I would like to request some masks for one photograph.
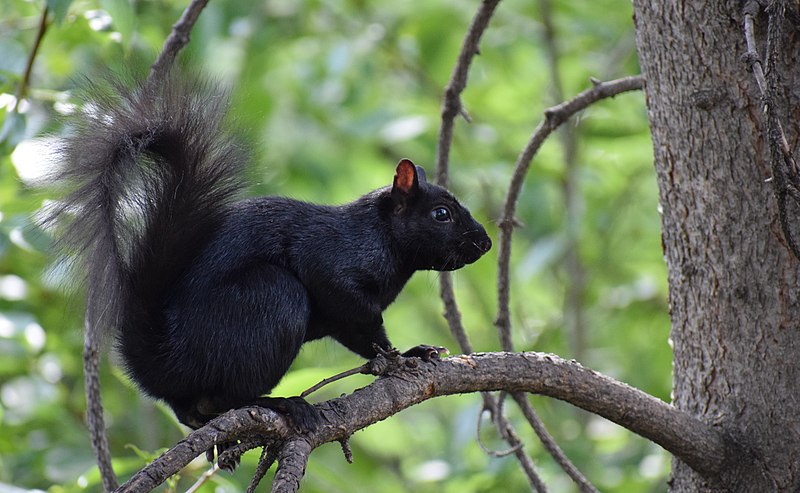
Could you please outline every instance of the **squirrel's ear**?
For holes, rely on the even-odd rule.
[[[418,169],[409,159],[402,159],[398,164],[394,178],[392,190],[392,196],[396,204],[403,205],[408,200],[417,194],[419,187]]]

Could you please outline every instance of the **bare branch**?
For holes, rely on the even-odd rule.
[[[522,443],[518,443],[511,448],[504,450],[492,450],[485,444],[481,438],[481,431],[483,419],[483,415],[487,412],[489,412],[493,422],[494,420],[493,415],[495,415],[495,411],[484,406],[477,418],[476,427],[477,442],[480,448],[488,455],[499,458],[507,456],[522,448]],[[497,428],[500,428],[499,423]]]
[[[25,98],[30,83],[30,79],[34,62],[40,46],[48,27],[48,21],[49,9],[46,4],[42,11],[39,25],[35,39],[27,60],[22,79],[17,89],[16,98],[12,112],[15,113],[18,111],[21,100]]]
[[[502,411],[500,404],[499,406],[500,399],[496,399],[488,392],[483,393],[485,402],[492,404],[493,420],[500,435],[512,448],[507,452],[515,455],[532,488],[539,493],[547,493],[547,487],[536,471],[533,461],[529,455],[524,450],[523,444],[516,431]]]
[[[500,222],[500,235],[498,259],[498,314],[495,324],[498,328],[502,347],[506,350],[512,349],[510,314],[510,258],[511,238],[516,222],[514,218],[516,205],[527,170],[535,154],[547,137],[567,119],[595,102],[608,97],[612,97],[623,92],[643,88],[643,79],[638,76],[624,78],[604,83],[593,80],[592,87],[570,100],[545,110],[545,116],[517,160],[507,196],[503,216]],[[545,447],[564,470],[579,486],[582,491],[597,491],[591,484],[569,461],[544,427],[527,400],[523,403],[517,400],[530,423]]]
[[[598,101],[629,91],[642,89],[645,80],[640,76],[631,76],[607,82],[594,82],[591,88],[579,94],[574,98],[545,110],[543,119],[537,127],[529,141],[517,159],[505,202],[503,215],[500,221],[500,231],[498,259],[498,313],[495,324],[500,332],[503,348],[511,347],[510,300],[510,262],[511,238],[514,226],[516,206],[527,171],[534,156],[548,136],[571,116]]]
[[[368,365],[365,364],[345,371],[324,379],[301,393],[300,397],[304,398],[323,387],[329,384],[353,375],[364,373],[368,371]]]
[[[564,266],[568,279],[563,308],[565,327],[571,343],[572,356],[580,361],[584,360],[585,344],[585,329],[583,307],[585,284],[585,272],[579,255],[578,242],[580,221],[578,183],[577,144],[577,131],[574,127],[566,126],[560,129],[559,135],[564,158],[565,170],[565,178],[563,182],[563,193],[566,216],[565,226],[566,242],[564,257]],[[583,493],[597,493],[596,489],[568,458],[550,434],[529,401],[522,394],[514,394],[515,400],[546,450],[566,473],[579,487]],[[550,0],[539,0],[544,36],[544,46],[547,57],[554,101],[562,101],[564,98],[559,68],[559,52],[556,40],[556,33],[553,21]],[[498,325],[500,339],[505,351],[513,350],[509,324]]]
[[[484,0],[473,19],[463,43],[457,62],[454,68],[450,79],[445,89],[441,113],[442,117],[442,125],[439,133],[437,149],[437,183],[443,186],[447,186],[450,148],[453,135],[454,120],[457,115],[464,113],[459,94],[466,88],[469,68],[475,55],[479,53],[478,45],[482,35],[488,25],[499,0]]]
[[[218,441],[224,442],[258,433],[293,445],[291,450],[284,445],[279,455],[286,464],[282,479],[287,484],[298,477],[310,451],[325,443],[342,440],[357,431],[428,399],[441,396],[477,392],[499,391],[536,393],[560,399],[606,418],[662,446],[710,481],[717,481],[720,474],[749,466],[749,454],[730,440],[719,430],[639,390],[583,367],[579,363],[543,353],[488,353],[453,357],[430,363],[421,363],[416,358],[401,358],[381,378],[347,396],[315,404],[322,417],[319,428],[300,436],[289,428],[285,418],[268,409],[245,408],[229,412],[197,430],[138,473],[117,491],[132,492],[150,491]]]
[[[179,20],[174,24],[170,34],[167,39],[157,60],[153,63],[148,79],[155,80],[165,75],[171,68],[178,53],[190,40],[190,33],[200,14],[208,2],[208,0],[192,0],[183,13]]]
[[[475,55],[479,53],[478,45],[481,37],[487,26],[500,0],[484,0],[472,21],[464,40],[455,66],[444,92],[441,115],[442,121],[438,137],[437,152],[437,183],[442,186],[447,186],[448,180],[450,148],[453,136],[454,118],[463,111],[460,96],[466,86],[469,68]],[[444,316],[453,335],[463,352],[468,353],[474,352],[461,322],[461,315],[456,302],[450,273],[442,272],[439,277],[440,281],[440,294],[445,306]]]
[[[207,483],[220,469],[219,464],[214,464],[211,468],[203,473],[190,488],[186,490],[186,493],[197,493],[203,485]]]
[[[442,272],[439,274],[440,288],[440,297],[442,298],[444,306],[444,315],[451,333],[458,343],[460,348],[463,353],[468,354],[474,352],[462,322],[461,314],[456,301],[453,287],[452,278],[449,272]]]
[[[455,120],[456,116],[461,115],[470,123],[471,119],[461,103],[460,95],[466,87],[469,69],[472,61],[479,52],[478,46],[481,37],[487,26],[500,0],[484,0],[473,19],[463,42],[459,56],[444,93],[441,115],[442,121],[438,137],[437,152],[437,183],[442,186],[447,186],[449,170],[449,158]],[[449,272],[442,272],[439,277],[440,285],[440,296],[444,304],[444,315],[453,336],[464,353],[472,353],[473,349],[462,323],[461,314],[456,301],[453,286],[452,277]],[[547,490],[535,471],[533,463],[519,444],[511,441],[516,435],[511,424],[504,419],[495,420],[498,430],[509,429],[508,433],[500,432],[511,446],[532,487],[541,493]],[[496,409],[496,401],[490,393],[482,393],[483,400],[490,409]]]
[[[83,356],[84,381],[87,404],[86,418],[92,446],[96,457],[104,491],[111,492],[119,486],[112,464],[112,460],[106,431],[101,392],[100,373],[101,348],[98,335],[94,324],[90,319],[89,301],[87,301]]]
[[[256,488],[274,462],[277,460],[278,450],[278,444],[271,442],[267,445],[263,447],[262,453],[259,459],[255,473],[245,493],[254,493]]]

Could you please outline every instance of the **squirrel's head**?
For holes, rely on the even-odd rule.
[[[402,245],[402,252],[416,270],[426,270],[449,271],[458,269],[477,260],[491,248],[491,241],[482,225],[473,219],[469,211],[458,202],[454,196],[443,187],[427,182],[424,170],[407,159],[403,159],[398,164],[391,191],[392,207],[392,232],[398,244]]]

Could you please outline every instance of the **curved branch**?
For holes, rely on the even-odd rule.
[[[325,443],[342,440],[359,430],[391,416],[402,410],[434,397],[485,391],[529,392],[557,398],[610,420],[660,445],[710,481],[717,481],[724,470],[729,473],[737,467],[747,467],[749,454],[717,429],[705,424],[693,416],[639,390],[570,361],[550,354],[528,352],[524,353],[482,353],[453,357],[430,363],[421,363],[415,358],[398,358],[381,378],[349,395],[314,405],[321,414],[320,426],[312,432],[299,435],[291,431],[285,418],[268,409],[250,407],[228,412],[190,435],[138,473],[117,491],[134,492],[149,491],[175,473],[215,443],[234,440],[257,433],[276,438],[286,444],[308,443],[308,452]],[[305,449],[293,454],[286,450],[280,452],[281,457],[304,460]]]
[[[630,76],[607,82],[592,81],[594,86],[571,99],[545,110],[543,119],[536,128],[529,141],[517,159],[504,206],[504,211],[499,223],[500,231],[498,250],[498,313],[495,324],[500,332],[503,347],[510,347],[511,336],[510,315],[510,285],[509,281],[511,238],[514,226],[516,206],[527,171],[535,154],[550,134],[573,115],[602,99],[613,97],[624,92],[642,89],[644,85],[643,76]]]

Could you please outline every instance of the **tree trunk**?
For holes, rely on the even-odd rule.
[[[645,80],[663,223],[663,244],[668,271],[674,355],[673,398],[676,406],[725,431],[752,451],[761,469],[760,477],[740,478],[743,491],[798,491],[800,484],[800,332],[800,291],[797,260],[793,257],[782,234],[772,185],[768,144],[764,131],[764,115],[754,78],[742,57],[746,51],[742,2],[686,0],[634,0],[634,6],[640,64]],[[781,62],[774,67],[781,85],[776,99],[791,148],[798,142],[797,113],[793,109],[800,108],[800,73],[797,69],[798,42],[796,32],[785,25]],[[709,491],[709,486],[681,462],[675,459],[670,484],[672,492]],[[765,45],[766,19],[760,17],[755,29],[762,58]]]

